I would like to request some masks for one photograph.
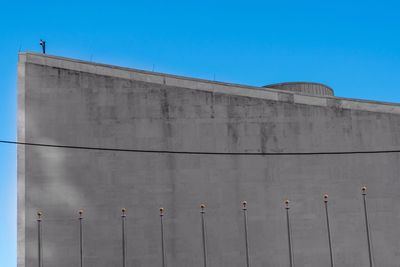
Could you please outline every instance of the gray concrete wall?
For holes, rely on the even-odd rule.
[[[279,156],[180,155],[98,151],[20,146],[18,150],[18,267],[37,266],[36,212],[43,211],[44,266],[78,266],[78,234],[77,209],[85,209],[84,240],[85,265],[98,267],[121,266],[121,247],[120,210],[127,207],[128,266],[161,266],[160,231],[158,209],[161,205],[166,209],[165,226],[167,267],[202,266],[200,215],[198,205],[203,202],[207,204],[206,216],[209,266],[245,266],[241,200],[248,201],[250,253],[251,266],[289,266],[284,201],[288,197],[292,202],[291,211],[295,266],[329,266],[329,255],[322,195],[329,193],[334,256],[337,267],[369,266],[360,188],[363,184],[369,186],[368,200],[374,255],[377,266],[397,266],[400,261],[400,206],[396,204],[400,199],[399,154],[378,154]],[[18,141],[65,145],[160,150],[230,152],[293,152],[394,149],[400,147],[400,105],[326,97],[317,97],[252,87],[211,82],[26,53],[20,54],[18,97],[19,104]]]

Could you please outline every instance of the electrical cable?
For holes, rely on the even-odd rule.
[[[177,154],[200,155],[223,155],[254,156],[287,156],[310,155],[338,155],[361,154],[381,154],[396,153],[400,153],[400,149],[390,150],[386,150],[344,151],[334,151],[300,152],[220,152],[200,151],[158,150],[134,149],[112,148],[99,147],[81,146],[61,145],[40,143],[24,142],[1,140],[0,139],[0,143],[5,144],[9,144],[29,146],[39,147],[62,148],[71,149],[90,150],[105,151],[122,152],[145,153],[168,154]]]

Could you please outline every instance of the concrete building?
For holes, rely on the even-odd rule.
[[[400,206],[399,153],[315,154],[284,154],[289,153],[393,150],[400,148],[400,105],[335,97],[331,88],[317,84],[285,84],[257,87],[223,83],[138,70],[32,53],[20,53],[18,67],[18,140],[22,142],[68,146],[147,150],[206,152],[189,154],[131,152],[18,145],[18,267],[38,266],[38,244],[36,212],[43,211],[42,224],[43,266],[79,266],[79,244],[78,209],[84,209],[83,234],[84,266],[106,267],[122,266],[121,208],[126,208],[127,266],[161,266],[159,206],[164,207],[165,245],[166,265],[170,267],[203,266],[201,227],[199,203],[206,203],[206,230],[208,266],[245,266],[244,228],[241,201],[248,201],[248,229],[250,266],[289,266],[288,239],[283,201],[288,197],[291,201],[290,215],[295,266],[330,266],[325,214],[322,195],[328,193],[334,264],[342,267],[369,266],[369,260],[361,191],[363,185],[368,186],[367,198],[373,257],[376,266],[395,267],[400,263]],[[206,154],[210,152],[234,154]]]

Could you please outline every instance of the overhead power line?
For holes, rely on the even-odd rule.
[[[0,140],[0,143],[7,144],[22,145],[27,146],[42,147],[59,148],[70,149],[91,150],[102,151],[123,152],[144,153],[167,154],[177,154],[200,155],[220,155],[259,156],[281,156],[314,155],[338,155],[361,154],[379,154],[396,153],[400,153],[400,149],[392,150],[376,150],[354,151],[334,151],[300,152],[221,152],[199,151],[192,151],[158,150],[134,149],[112,148],[99,147],[83,146],[79,146],[61,145],[40,143],[22,142],[14,141]]]

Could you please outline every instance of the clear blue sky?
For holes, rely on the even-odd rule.
[[[400,3],[396,1],[342,1],[233,1],[204,0],[200,1],[116,1],[22,1],[0,1],[0,139],[16,140],[16,64],[18,51],[40,51],[39,39],[44,38],[48,43],[48,53],[57,55],[131,67],[170,73],[244,84],[261,85],[286,81],[312,81],[325,83],[333,87],[337,96],[395,102],[400,102]],[[0,208],[2,215],[0,222],[0,266],[16,266],[16,152],[14,146],[0,144]]]

